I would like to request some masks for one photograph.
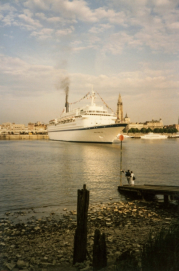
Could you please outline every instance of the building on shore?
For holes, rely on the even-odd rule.
[[[37,134],[47,132],[47,125],[43,123],[42,123],[39,121],[35,123],[35,133]]]
[[[32,123],[28,123],[28,126],[26,126],[23,124],[17,124],[8,122],[6,123],[2,123],[0,126],[1,126],[0,130],[0,134],[5,134],[3,135],[10,134],[43,134],[47,134],[47,125],[40,122],[38,122],[34,124]]]
[[[117,118],[116,123],[118,123],[123,122],[124,118],[123,120],[123,105],[121,95],[119,94],[117,105]]]
[[[161,118],[158,120],[153,120],[152,118],[152,121],[146,121],[144,124],[144,128],[151,128],[152,130],[156,128],[163,128],[164,124],[163,126],[163,122]]]
[[[29,124],[28,122],[28,130],[31,131],[35,131],[35,124],[30,122]]]
[[[23,131],[24,132],[29,132],[27,130],[27,126],[26,128],[24,124],[17,124],[13,123],[11,130],[12,133],[15,134],[19,134]]]
[[[152,131],[153,130],[156,128],[162,128],[164,127],[162,119],[161,118],[158,120],[154,120],[152,119],[151,121],[147,121],[143,123],[139,122],[141,123],[135,122],[137,123],[128,123],[130,124],[126,127],[126,131],[128,131],[132,128],[134,128],[140,130],[143,128],[148,129],[149,127]]]
[[[117,105],[117,116],[116,123],[124,123],[122,122],[126,123],[130,123],[130,119],[127,114],[127,112],[124,118],[123,115],[123,104],[122,99],[120,93],[119,95]]]
[[[1,125],[1,129],[5,129],[10,130],[12,128],[13,124],[14,123],[7,122],[6,123],[2,123]]]
[[[129,124],[131,122],[129,116],[128,118],[127,112],[124,118],[124,122]]]

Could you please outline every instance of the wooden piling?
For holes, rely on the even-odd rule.
[[[86,260],[87,242],[87,219],[89,203],[89,192],[86,188],[86,187],[85,183],[82,190],[78,190],[77,210],[77,228],[75,232],[74,241],[74,245],[73,264],[82,262]]]
[[[164,194],[164,203],[167,205],[169,202],[168,195]]]
[[[104,232],[102,235],[98,229],[96,229],[95,232],[94,238],[93,255],[93,270],[96,271],[101,269],[107,266],[107,256],[106,245],[105,236]]]

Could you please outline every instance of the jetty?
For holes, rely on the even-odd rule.
[[[118,191],[121,193],[136,196],[140,197],[144,199],[145,199],[156,196],[157,195],[163,195],[164,197],[164,202],[166,205],[169,201],[169,199],[179,199],[179,186],[175,186],[159,185],[155,185],[146,184],[142,185],[136,185],[132,186],[128,185],[118,186]]]

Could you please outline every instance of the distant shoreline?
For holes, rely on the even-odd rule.
[[[44,134],[32,135],[28,135],[21,134],[17,135],[0,135],[0,140],[43,140],[41,139],[46,140],[50,139],[49,138],[49,136],[47,134],[43,135]]]
[[[43,134],[45,135],[41,134],[31,135],[20,134],[18,135],[0,135],[0,140],[49,140],[49,138],[48,134]],[[132,138],[139,138],[143,135],[145,134],[135,133],[137,134],[128,133],[130,134],[126,134],[128,135]],[[176,134],[165,134],[169,137],[167,138],[178,138],[179,136]]]

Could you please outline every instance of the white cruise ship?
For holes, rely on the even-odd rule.
[[[49,138],[51,140],[56,140],[74,142],[79,142],[102,143],[112,143],[118,134],[122,132],[122,131],[127,125],[127,123],[115,123],[116,119],[114,113],[110,113],[101,106],[97,106],[94,102],[95,97],[95,93],[96,92],[92,91],[91,104],[84,107],[76,109],[69,111],[68,95],[66,95],[66,102],[64,111],[60,118],[50,121],[48,127],[47,126]]]

